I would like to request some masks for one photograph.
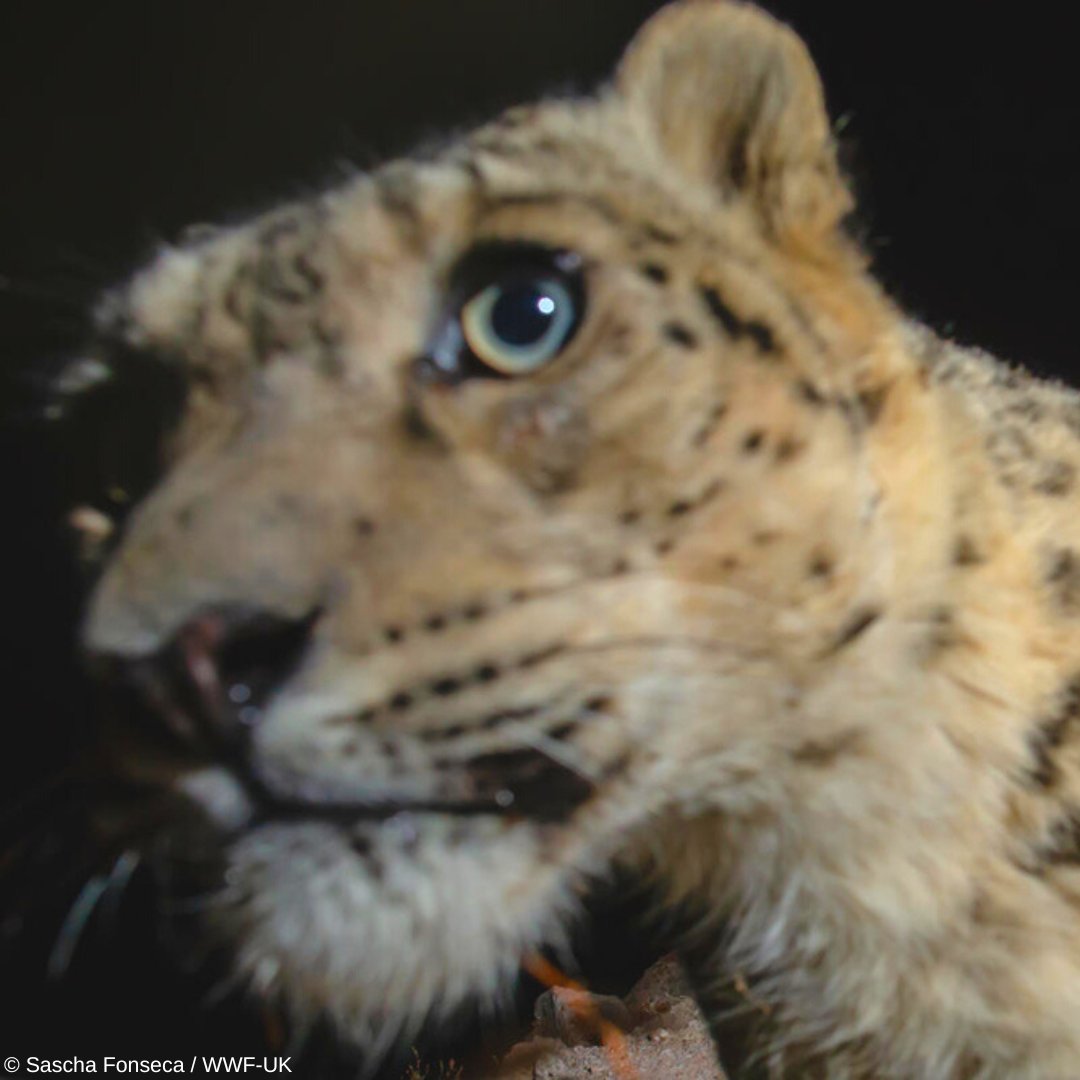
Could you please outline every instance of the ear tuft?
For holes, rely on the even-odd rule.
[[[820,80],[804,44],[792,30],[756,7],[733,0],[677,0],[648,21],[629,46],[617,71],[616,90],[647,123],[670,161],[690,178],[750,200],[776,238],[814,242],[832,232],[852,206],[851,196],[840,177]]]

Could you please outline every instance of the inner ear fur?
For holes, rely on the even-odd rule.
[[[690,178],[749,200],[778,239],[822,242],[852,207],[852,198],[840,175],[820,80],[806,47],[792,30],[758,8],[732,0],[676,0],[648,21],[631,43],[617,70],[616,90],[643,117],[671,163]]]

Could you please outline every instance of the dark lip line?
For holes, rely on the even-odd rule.
[[[242,787],[254,806],[253,824],[264,824],[273,822],[308,821],[349,825],[366,821],[381,822],[403,813],[428,813],[467,817],[490,815],[509,817],[527,817],[515,809],[514,800],[504,804],[496,793],[489,797],[469,799],[415,799],[375,798],[351,800],[312,799],[284,794],[264,779],[243,752],[234,747],[219,756],[217,764],[225,767]]]
[[[377,802],[315,802],[287,799],[255,789],[241,776],[241,781],[250,795],[254,796],[256,810],[251,825],[304,822],[349,825],[384,822],[400,814],[435,814],[458,817],[498,816],[524,819],[526,815],[514,812],[513,805],[504,806],[493,800],[474,801],[400,800]]]

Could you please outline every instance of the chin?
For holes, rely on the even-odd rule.
[[[375,1056],[413,1036],[427,1021],[439,1021],[470,1000],[483,1000],[491,1010],[508,993],[525,955],[542,944],[560,944],[560,928],[572,922],[580,880],[562,843],[531,824],[484,817],[457,818],[433,813],[400,812],[382,821],[341,826],[320,822],[269,823],[252,828],[227,845],[223,888],[204,913],[204,931],[230,955],[235,978],[261,1001],[281,1009],[293,1030],[303,1031],[321,1018],[329,1019],[340,1035]]]

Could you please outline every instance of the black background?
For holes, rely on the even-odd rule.
[[[322,184],[347,160],[364,166],[545,91],[587,90],[605,77],[636,25],[660,4],[647,0],[354,0],[82,3],[8,2],[0,6],[0,351],[5,392],[0,519],[11,553],[3,559],[7,646],[2,653],[0,782],[8,796],[28,788],[72,745],[86,718],[85,689],[69,656],[80,587],[60,527],[73,459],[86,450],[61,429],[29,423],[22,377],[79,348],[86,305],[99,288],[123,276],[158,243],[187,223],[234,218]],[[822,70],[834,119],[843,117],[847,160],[862,198],[863,218],[878,274],[904,306],[942,330],[1047,374],[1077,381],[1074,333],[1077,240],[1075,143],[1080,109],[1074,48],[1065,4],[833,4],[819,0],[775,0],[770,9],[792,22],[807,40]],[[43,1010],[71,1007],[27,994],[27,1023],[37,1025]],[[88,979],[108,995],[132,973],[118,970]],[[0,1054],[9,1052],[4,1020],[0,1019]]]

